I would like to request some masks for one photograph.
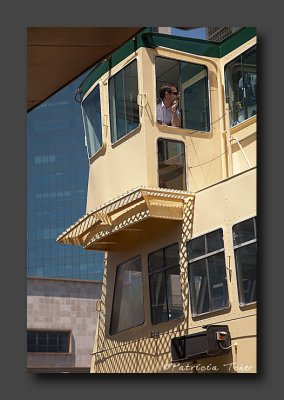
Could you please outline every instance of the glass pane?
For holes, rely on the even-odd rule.
[[[229,305],[228,292],[225,261],[224,253],[222,252],[208,258],[208,266],[210,287],[209,292],[210,290],[210,311],[213,311],[227,307]]]
[[[169,320],[179,318],[183,314],[182,299],[181,293],[180,276],[180,270],[179,265],[166,271],[167,294],[168,304],[168,314]]]
[[[58,350],[58,344],[57,346],[58,341],[58,337],[59,333],[55,332],[49,332],[48,335],[48,351],[51,352],[57,352]]]
[[[205,235],[198,237],[193,239],[188,242],[187,246],[188,256],[189,260],[190,260],[194,259],[203,255],[205,255],[206,251],[205,250]]]
[[[207,68],[203,66],[180,61],[181,96],[183,128],[204,131],[209,131],[210,129],[209,103],[208,86],[208,77]]]
[[[137,103],[138,87],[137,61],[135,61],[130,64],[124,69],[124,88],[125,94],[126,112],[127,132],[134,130],[139,124],[139,108]]]
[[[137,103],[138,87],[137,60],[135,60],[109,80],[109,98],[110,118],[110,122],[112,143],[118,140],[139,126],[139,108]]]
[[[160,139],[158,141],[158,165],[159,183],[159,187],[163,188],[167,188],[181,190],[186,190],[185,160],[185,156],[184,143],[170,140]]]
[[[253,242],[252,244],[238,248],[235,251],[236,264],[238,276],[238,286],[239,292],[240,304],[245,304],[257,301],[256,300],[256,264],[257,244]]]
[[[207,246],[207,251],[208,253],[216,251],[224,248],[223,239],[223,233],[222,229],[218,229],[218,230],[206,234]]]
[[[148,259],[149,265],[149,271],[150,273],[153,272],[160,270],[164,268],[164,254],[163,249],[160,250],[150,254]]]
[[[112,334],[117,333],[141,324],[144,322],[143,297],[141,262],[140,256],[123,264],[118,267],[117,271],[114,295],[110,333]]]
[[[100,99],[100,95],[99,86],[96,87],[88,96],[82,103],[83,113],[83,118],[86,135],[87,140],[88,152],[90,158],[93,155],[101,148],[102,144],[102,131],[101,116]]]
[[[257,113],[256,94],[256,83],[257,79],[256,60],[256,47],[254,46],[251,50],[238,57],[227,65],[225,69],[225,81],[226,95],[229,99],[230,113],[230,124],[233,126],[249,118]]]
[[[37,336],[35,332],[33,332],[29,331],[28,333],[27,331],[27,351],[30,352],[36,352],[36,338]]]
[[[47,333],[45,332],[39,332],[37,333],[38,343],[38,352],[46,352],[48,351],[47,344]]]
[[[238,245],[247,242],[251,240],[256,239],[255,230],[254,218],[252,218],[245,221],[239,223],[233,226],[233,241],[234,245]]]
[[[244,102],[246,109],[246,117],[249,118],[257,113],[257,104],[256,99],[257,81],[256,58],[256,48],[254,48],[244,54],[243,59],[243,84],[244,98]]]
[[[169,83],[174,86],[178,87],[179,82],[178,78],[179,74],[179,61],[174,60],[160,57],[156,57],[156,95],[157,101],[160,97],[160,89],[164,83]]]
[[[209,299],[208,280],[206,264],[206,258],[198,261],[190,263],[189,268],[190,291],[191,305],[192,314],[195,315],[204,313],[209,311],[210,303]]]
[[[69,352],[69,333],[67,332],[59,332],[57,341],[58,339],[57,347],[58,345],[57,351],[60,352],[65,352],[65,353]]]
[[[165,248],[165,267],[175,266],[179,265],[179,247],[178,243],[175,244],[169,247]]]
[[[163,322],[168,321],[168,311],[166,295],[166,287],[165,276],[164,271],[150,276],[150,289],[151,307],[152,323],[157,324]]]

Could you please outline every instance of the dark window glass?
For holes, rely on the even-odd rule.
[[[163,139],[158,139],[158,164],[159,186],[161,188],[167,188],[181,190],[186,190],[186,183],[185,160],[185,154],[184,143],[176,141]]]
[[[204,235],[190,240],[187,245],[189,264],[189,279],[192,315],[198,315],[219,310],[228,307],[229,303],[225,261],[223,239],[222,228]]]
[[[35,352],[37,347],[37,340],[36,333],[31,331],[28,331],[27,334],[27,351],[30,352]]]
[[[150,284],[151,308],[152,320],[152,324],[156,324],[170,320],[169,319],[168,314],[168,310],[166,292],[166,278],[164,273],[157,273],[149,276]]]
[[[203,66],[180,61],[181,98],[182,118],[182,125],[184,128],[202,131],[210,131],[210,123],[208,85],[208,77],[207,68]]]
[[[224,248],[223,239],[223,233],[222,229],[218,229],[218,230],[211,232],[207,234],[206,235],[207,248],[207,252],[210,253]]]
[[[138,87],[137,60],[134,60],[122,70],[109,79],[109,99],[110,121],[111,134],[112,144],[139,126],[139,108],[137,103]]]
[[[181,293],[180,278],[179,253],[179,248],[178,243],[149,254],[148,260],[151,307],[152,323],[156,324],[174,319],[180,318],[183,314]]]
[[[94,89],[82,103],[84,125],[87,142],[87,146],[88,150],[89,158],[93,156],[102,146],[102,125],[101,118],[100,95],[99,85],[94,88]]]
[[[68,353],[69,351],[70,336],[70,332],[66,332],[46,331],[27,331],[27,352],[60,353]]]
[[[179,265],[179,247],[178,243],[174,245],[167,247],[164,249],[165,259],[165,264],[166,268]]]
[[[188,252],[188,256],[190,260],[194,259],[201,256],[205,254],[205,235],[193,239],[188,242],[188,247],[187,245]]]
[[[257,258],[256,225],[256,218],[251,218],[251,219],[244,221],[233,226],[234,247],[238,286],[238,290],[240,305],[248,304],[256,301],[256,262]]]
[[[47,352],[48,350],[48,336],[47,332],[38,332],[38,352]]]
[[[164,268],[164,252],[162,249],[156,252],[149,255],[149,272],[154,272],[160,270]]]
[[[118,266],[116,276],[111,321],[110,334],[114,334],[134,327],[142,324],[144,320],[143,293],[142,280],[141,261],[140,256],[136,258]]]
[[[226,95],[229,99],[230,111],[230,124],[233,126],[257,114],[257,80],[256,45],[254,47],[241,55],[229,63],[225,68],[225,83]]]
[[[256,239],[255,219],[250,219],[237,224],[233,226],[233,239],[234,245],[238,245],[252,240]]]
[[[190,263],[189,273],[190,287],[190,295],[191,299],[192,311],[193,315],[202,314],[206,312],[210,309],[209,293],[208,286],[208,278],[207,273],[206,262],[205,258],[195,262]]]
[[[224,253],[222,252],[207,258],[208,266],[209,282],[210,286],[209,290],[210,294],[210,299],[211,303],[210,308],[213,310],[225,308],[229,305],[228,300],[228,289],[227,284],[225,264]]]

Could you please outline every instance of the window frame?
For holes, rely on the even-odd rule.
[[[254,43],[248,48],[241,52],[236,56],[232,59],[225,63],[224,68],[224,97],[225,99],[229,98],[229,95],[228,90],[229,90],[227,82],[229,78],[227,77],[226,70],[229,66],[235,62],[240,58],[241,66],[241,70],[243,71],[243,57],[247,54],[253,50],[255,51],[256,58],[257,56],[257,43]],[[240,126],[250,120],[252,120],[257,117],[257,94],[256,97],[256,113],[247,118],[246,118],[241,121],[235,124],[233,120],[231,122],[231,115],[230,118],[230,128],[233,129]],[[231,112],[232,104],[238,102],[234,101],[230,102],[229,103],[229,112]],[[248,112],[247,109],[248,105],[244,105],[243,107],[245,114]],[[257,59],[256,61],[256,78],[257,76]],[[242,73],[242,78],[243,76],[243,72]]]
[[[105,143],[103,129],[103,104],[101,98],[102,100],[102,90],[100,82],[96,82],[92,87],[86,94],[83,99],[81,103],[81,109],[83,124],[85,136],[85,146],[87,147],[87,151],[89,162],[90,163],[97,155],[101,153],[101,152],[105,146]],[[85,121],[85,111],[83,107],[83,105],[85,101],[98,87],[100,109],[101,121],[100,127],[101,129],[101,146],[92,154],[90,154],[90,149],[88,143],[87,133]]]
[[[172,129],[176,129],[185,131],[190,133],[194,133],[196,132],[209,135],[212,134],[212,124],[211,119],[212,121],[211,114],[212,116],[211,107],[211,88],[209,76],[209,70],[208,66],[204,63],[200,62],[195,62],[192,60],[185,60],[180,58],[176,58],[173,56],[167,55],[155,54],[154,59],[154,77],[155,109],[155,122],[156,126],[164,129],[166,127]],[[208,125],[209,129],[208,131],[202,130],[197,130],[192,128],[182,127],[175,127],[167,125],[163,125],[157,122],[157,100],[156,96],[158,91],[157,84],[157,76],[156,59],[161,58],[168,60],[172,60],[178,62],[178,88],[179,93],[181,92],[180,67],[180,63],[182,62],[199,66],[206,68],[207,74],[207,83],[208,105],[208,115],[209,121]],[[181,112],[181,126],[183,121],[183,110],[180,104],[179,108]]]
[[[132,63],[136,61],[137,71],[137,96],[140,92],[139,65],[139,59],[137,55],[129,60],[114,73],[111,76],[107,78],[107,97],[108,99],[107,104],[108,112],[110,136],[110,143],[112,147],[115,147],[126,140],[141,128],[141,122],[140,107],[137,101],[137,97],[135,100],[137,104],[138,108],[138,113],[139,121],[138,126],[133,129],[125,134],[125,135],[114,141],[112,139],[111,120],[111,116],[110,99],[111,101],[110,92],[110,81],[114,78]]]
[[[158,136],[156,139],[156,163],[157,167],[156,171],[156,179],[157,187],[162,189],[159,185],[160,176],[159,173],[159,153],[158,144],[159,140],[163,140],[169,142],[167,141],[182,143],[184,147],[184,170],[185,178],[184,176],[185,184],[185,188],[183,189],[169,189],[171,190],[175,190],[188,191],[189,184],[188,181],[188,174],[187,159],[188,161],[187,153],[187,149],[186,142],[183,140],[179,140],[162,136]]]
[[[246,303],[244,300],[244,289],[243,284],[241,288],[240,286],[242,281],[241,279],[241,275],[236,257],[236,253],[235,250],[249,246],[252,244],[256,243],[257,245],[257,225],[256,216],[252,216],[254,217],[247,218],[240,221],[236,222],[232,225],[232,236],[233,244],[234,258],[236,274],[238,291],[238,297],[239,305],[241,308],[256,304],[257,300]],[[255,238],[240,244],[234,245],[234,227],[239,224],[243,222],[245,222],[250,220],[252,219],[253,221]],[[256,264],[255,268],[257,273],[257,264]]]
[[[225,251],[224,234],[224,228],[219,226],[215,229],[211,231],[208,231],[200,235],[193,237],[186,242],[187,260],[188,285],[189,293],[190,300],[191,314],[193,318],[205,317],[209,315],[216,314],[223,312],[227,312],[231,306],[229,288],[228,281],[229,283],[227,271]],[[224,266],[225,278],[227,283],[226,287],[227,291],[227,300],[228,304],[223,307],[201,313],[195,312],[198,304],[193,304],[192,285],[195,283],[191,281],[190,267],[190,263],[202,260],[206,260],[206,274],[207,280],[209,275],[209,268],[207,259],[211,257],[222,253],[224,254]],[[223,243],[223,247],[221,248],[191,259],[189,257],[189,253],[188,248],[190,241],[195,239],[200,238],[214,232],[215,232],[221,229],[222,231]],[[209,293],[208,296],[210,296],[209,286],[208,289]]]
[[[142,259],[141,255],[137,255],[125,261],[124,261],[117,265],[115,273],[115,277],[113,286],[112,297],[111,309],[110,316],[108,334],[112,337],[116,335],[122,334],[129,331],[133,329],[139,328],[145,324],[145,308],[144,293],[143,286],[144,288],[143,276],[143,272]],[[128,263],[137,259],[140,258],[141,276],[142,298],[143,317],[143,321],[140,324],[132,326],[122,330],[118,330],[115,332],[113,331],[112,326],[114,305],[115,305],[116,290],[118,279],[118,274],[119,268]]]
[[[184,319],[184,312],[182,292],[182,287],[180,279],[180,246],[179,242],[175,242],[168,245],[158,249],[149,253],[147,258],[148,266],[148,276],[149,294],[149,298],[150,302],[149,305],[150,307],[151,323],[154,327],[161,324],[170,323]],[[181,304],[182,310],[180,316],[170,319],[169,316],[169,311],[170,313],[168,299],[167,290],[165,290],[165,295],[167,310],[167,321],[161,321],[154,323],[152,304],[152,295],[150,277],[159,274],[166,274],[166,271],[178,267],[179,269],[180,294]],[[165,250],[176,245],[178,246],[178,257],[179,261],[177,265],[172,265],[166,268],[165,255]],[[149,272],[149,260],[151,255],[162,251],[163,251],[163,267],[154,272]]]

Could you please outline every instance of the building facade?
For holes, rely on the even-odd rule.
[[[207,39],[213,41],[219,42],[225,39],[242,28],[238,27],[207,27]]]
[[[84,142],[84,133],[80,105],[74,99],[77,87],[84,77],[80,77],[47,100],[42,104],[27,114],[27,141],[28,179],[27,184],[28,208],[27,212],[28,248],[27,272],[28,276],[80,279],[85,280],[101,280],[103,268],[103,253],[94,254],[72,246],[61,246],[56,243],[56,236],[85,212],[88,175],[88,158]]]
[[[101,295],[101,282],[68,280],[49,278],[28,278],[27,285],[27,345],[28,349],[27,360],[27,370],[34,373],[49,372],[63,372],[88,373],[90,368],[93,342],[97,321],[97,301]]]
[[[27,162],[28,166],[27,183],[27,298],[27,369],[31,372],[88,372],[90,367],[90,356],[97,315],[95,303],[100,297],[101,284],[103,271],[103,252],[87,252],[82,249],[56,243],[58,233],[85,212],[88,175],[88,158],[85,146],[80,104],[75,101],[76,88],[85,76],[81,76],[27,114]]]

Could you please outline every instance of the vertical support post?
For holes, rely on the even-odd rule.
[[[228,177],[231,177],[233,174],[233,166],[232,155],[231,138],[230,125],[229,108],[229,104],[226,100],[225,106],[225,110],[226,134],[226,141],[228,153],[227,157],[228,163]]]

